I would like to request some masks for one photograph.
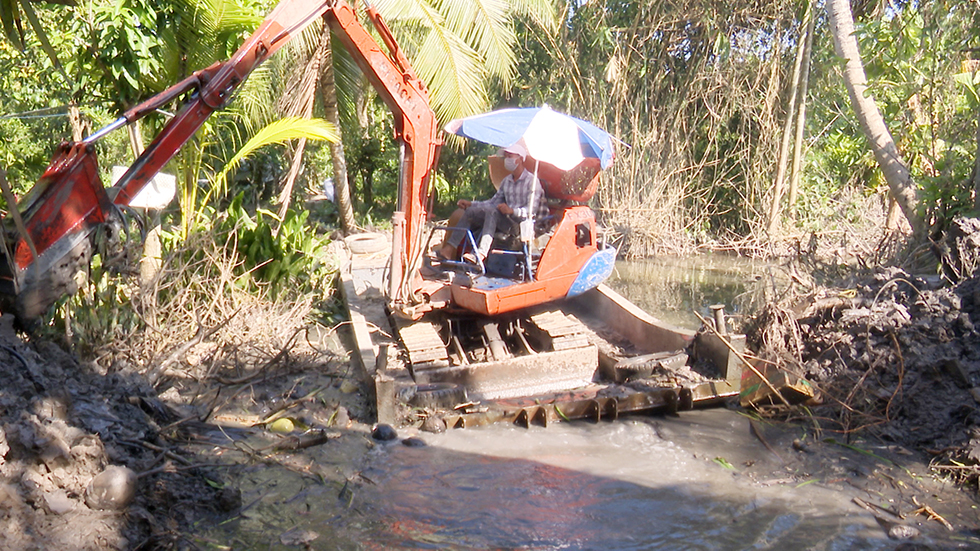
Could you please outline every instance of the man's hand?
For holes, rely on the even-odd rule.
[[[472,203],[470,200],[463,199],[459,199],[457,203],[457,207],[465,209],[470,207]]]
[[[514,213],[514,210],[505,203],[502,203],[497,206],[498,211],[503,214],[506,215],[510,215]]]

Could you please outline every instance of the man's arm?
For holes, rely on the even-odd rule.
[[[511,175],[507,175],[501,182],[501,184],[493,196],[486,200],[480,201],[473,201],[472,204],[483,204],[489,206],[498,207],[498,211],[500,205],[505,203],[505,192],[504,194],[505,185],[508,181],[513,179]]]

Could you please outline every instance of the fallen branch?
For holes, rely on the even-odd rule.
[[[877,512],[884,512],[903,520],[906,518],[903,514],[870,502],[867,502],[857,497],[855,497],[851,500],[856,504],[877,515]]]
[[[268,451],[274,453],[284,451],[295,451],[323,444],[329,441],[340,437],[339,433],[317,430],[302,435],[294,436],[289,436],[269,446],[255,450],[258,452]]]
[[[779,459],[780,463],[786,463],[783,459],[775,449],[768,443],[759,430],[754,421],[750,419],[749,422],[750,427],[750,431],[764,446],[764,447]]]

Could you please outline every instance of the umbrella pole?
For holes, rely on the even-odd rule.
[[[532,268],[531,243],[534,238],[534,220],[535,212],[534,197],[536,190],[540,184],[538,174],[539,161],[535,159],[535,164],[533,173],[534,183],[530,191],[528,201],[528,215],[526,219],[521,222],[521,238],[523,245],[525,260],[525,267],[529,278],[534,281],[535,277]]]

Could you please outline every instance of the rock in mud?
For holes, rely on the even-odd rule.
[[[920,534],[919,530],[911,526],[903,524],[897,524],[888,529],[888,537],[895,540],[909,540],[918,537]]]
[[[121,466],[109,466],[101,473],[92,479],[86,490],[85,500],[87,505],[91,508],[99,510],[118,510],[127,506],[135,498],[137,485],[137,476],[132,470]]]
[[[387,424],[382,423],[377,425],[376,425],[372,431],[372,436],[375,440],[384,441],[390,441],[397,438],[397,433],[394,428]]]
[[[62,489],[43,493],[44,501],[44,509],[53,514],[58,515],[62,515],[75,509],[77,505],[75,501],[68,497],[67,493]]]
[[[441,433],[447,430],[445,419],[430,416],[424,420],[421,426],[421,430],[433,433]]]
[[[4,427],[0,427],[0,467],[4,464],[6,456],[10,449],[6,438],[6,434],[3,428]]]
[[[17,508],[22,505],[22,500],[18,491],[12,484],[0,483],[0,510]]]
[[[280,544],[287,546],[304,546],[309,544],[318,538],[320,534],[312,530],[292,529],[280,535]]]
[[[219,491],[216,497],[216,503],[219,510],[226,513],[238,510],[241,506],[242,498],[240,489],[232,486],[226,486]]]
[[[423,447],[427,446],[426,442],[422,439],[418,437],[411,437],[403,440],[402,444],[408,447]]]
[[[342,406],[338,406],[335,413],[333,417],[333,426],[343,428],[347,428],[350,424],[351,421],[348,410]]]

